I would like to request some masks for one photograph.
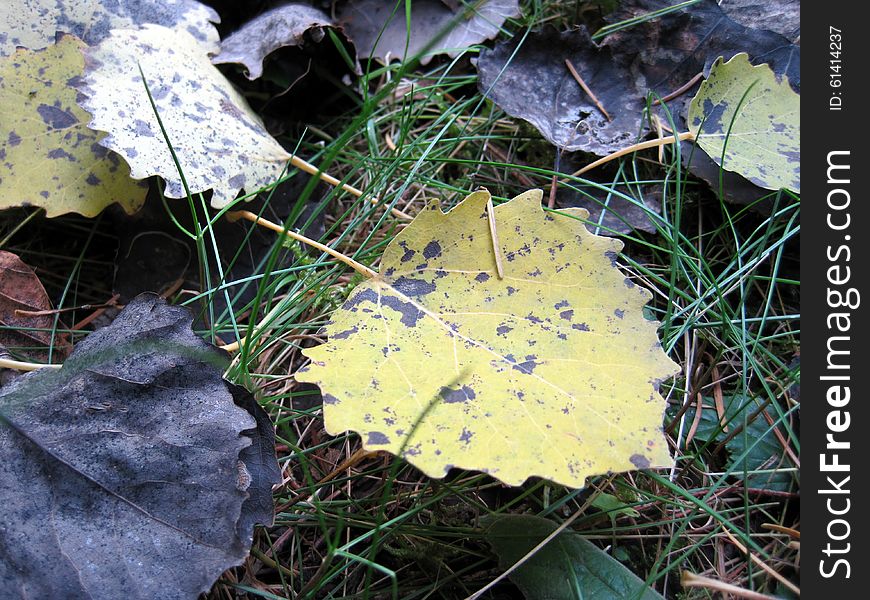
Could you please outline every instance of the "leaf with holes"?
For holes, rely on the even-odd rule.
[[[786,77],[778,81],[773,72],[767,65],[752,66],[746,54],[738,54],[726,63],[721,57],[712,66],[710,74],[690,104],[688,116],[688,128],[695,136],[700,147],[725,170],[736,171],[757,185],[769,189],[784,188],[800,192],[800,96],[792,90]]]
[[[274,433],[268,417],[247,390],[221,379],[228,357],[191,332],[192,314],[184,308],[169,306],[156,295],[142,295],[131,301],[111,325],[93,333],[78,344],[61,369],[42,370],[20,377],[0,393],[0,598],[133,598],[192,599],[207,591],[224,570],[242,563],[249,551],[255,522],[271,524],[273,517],[271,486],[281,480],[274,448]]]
[[[18,46],[33,50],[44,48],[54,43],[56,32],[73,34],[89,45],[98,43],[107,36],[112,29],[135,28],[148,22],[187,31],[197,38],[205,51],[214,52],[218,50],[219,35],[213,24],[221,20],[212,8],[194,0],[4,0],[0,5],[0,56],[10,56]]]
[[[589,214],[580,208],[550,214],[541,209],[541,190],[529,191],[494,209],[491,229],[487,208],[490,195],[484,190],[472,194],[447,214],[431,204],[386,247],[379,275],[357,287],[324,330],[328,343],[303,351],[312,361],[296,378],[321,386],[326,429],[334,435],[351,429],[361,434],[364,447],[398,454],[430,476],[443,477],[451,467],[480,470],[514,486],[534,475],[579,488],[590,475],[673,464],[661,426],[665,403],[656,391],[660,381],[678,370],[659,345],[655,324],[642,316],[650,293],[634,284],[615,265],[621,241],[592,235],[579,219]],[[498,275],[497,256],[502,258],[502,278]]]
[[[241,190],[253,192],[278,180],[290,156],[268,132],[244,99],[212,64],[196,40],[189,33],[149,24],[138,30],[115,30],[97,46],[86,51],[87,68],[80,89],[83,93],[82,106],[94,116],[89,127],[109,133],[100,143],[124,157],[130,165],[133,178],[142,179],[156,174],[166,180],[166,196],[174,198],[186,197],[183,183],[148,96],[140,71],[140,66],[191,193],[213,190],[212,207],[222,208],[231,202]]]
[[[118,155],[99,145],[102,135],[89,129],[86,124],[90,116],[76,104],[76,90],[68,85],[68,81],[81,76],[84,70],[83,43],[72,35],[65,35],[54,45],[39,51],[20,49],[10,56],[0,59],[0,156],[0,179],[3,189],[0,199],[0,209],[30,204],[44,208],[48,217],[73,212],[93,217],[115,201],[128,213],[134,213],[144,202],[147,187],[131,179],[129,169]]]

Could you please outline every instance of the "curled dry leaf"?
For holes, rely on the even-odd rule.
[[[0,591],[4,598],[141,598],[192,599],[209,588],[225,569],[241,563],[249,551],[254,522],[272,524],[271,486],[280,479],[274,452],[274,436],[267,416],[246,390],[223,381],[221,374],[227,363],[226,355],[193,334],[188,310],[167,305],[155,295],[142,295],[129,304],[112,325],[93,333],[80,343],[61,369],[40,371],[20,377],[0,392],[0,523],[0,544],[5,550],[0,559]]]
[[[219,50],[219,35],[213,24],[219,22],[220,18],[212,8],[193,0],[5,0],[0,5],[0,56],[9,56],[19,46],[32,50],[44,48],[53,44],[57,32],[75,35],[89,45],[98,43],[108,36],[112,29],[134,28],[147,23],[151,23],[186,31],[195,37],[207,52],[213,53]]]
[[[337,20],[356,46],[358,56],[374,58],[383,61],[408,59],[422,52],[439,34],[444,33],[420,59],[421,64],[425,65],[437,54],[445,54],[454,58],[458,56],[468,47],[495,37],[506,19],[520,15],[518,0],[487,0],[471,3],[457,3],[457,10],[450,9],[442,0],[416,0],[411,4],[410,30],[407,25],[406,4],[385,0],[349,0],[340,6]]]
[[[48,356],[47,347],[53,345],[54,350],[53,355],[54,360],[63,360],[71,348],[64,336],[52,337],[51,330],[54,325],[54,315],[22,315],[18,311],[38,312],[50,310],[52,306],[47,294],[39,279],[32,269],[13,253],[0,250],[0,346],[25,356],[47,361]]]
[[[303,351],[312,363],[296,375],[299,381],[318,384],[323,392],[325,425],[329,432],[359,431],[364,447],[400,455],[431,477],[443,477],[452,466],[482,471],[515,486],[533,475],[574,487],[582,487],[590,475],[673,464],[661,426],[665,403],[657,392],[658,382],[679,370],[659,346],[655,323],[644,319],[643,308],[652,295],[621,274],[615,263],[621,241],[592,235],[578,219],[589,214],[580,208],[550,214],[541,209],[541,190],[529,191],[494,209],[492,230],[486,208],[491,196],[485,190],[474,193],[446,214],[431,204],[386,247],[378,276],[358,286],[323,331],[329,342]],[[498,277],[497,254],[502,258],[503,278]]]
[[[304,4],[294,3],[274,8],[254,18],[221,42],[221,52],[211,60],[215,64],[235,63],[245,65],[247,78],[252,80],[260,77],[263,72],[263,62],[267,56],[281,47],[303,45],[307,33],[317,41],[323,37],[323,27],[335,27],[332,19],[320,9]]]
[[[212,207],[223,208],[243,190],[253,192],[278,180],[290,156],[268,132],[244,99],[211,63],[195,39],[185,32],[149,24],[138,30],[115,30],[97,46],[87,50],[85,75],[79,87],[83,94],[80,104],[94,116],[89,127],[109,134],[99,142],[124,157],[130,165],[133,177],[139,180],[156,174],[166,180],[166,197],[185,198],[186,192],[178,168],[182,171],[192,194],[213,189]],[[145,89],[140,67],[179,162],[177,168]]]
[[[116,201],[128,213],[134,213],[144,202],[147,186],[131,179],[128,167],[118,155],[99,144],[103,135],[86,127],[89,115],[76,104],[76,91],[68,83],[80,77],[84,70],[83,43],[72,35],[63,35],[55,45],[38,51],[20,49],[10,56],[0,59],[0,156],[0,179],[4,188],[0,200],[0,209],[30,204],[44,208],[48,217],[73,212],[92,217]]]

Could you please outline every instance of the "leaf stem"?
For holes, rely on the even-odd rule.
[[[493,247],[498,279],[503,279],[503,264],[502,260],[501,249],[497,232],[493,205],[491,195],[487,201],[487,205],[486,209],[488,218],[488,222],[491,235],[491,239]]]
[[[357,188],[348,184],[344,184],[336,178],[322,171],[312,164],[304,160],[293,154],[289,154],[290,164],[304,172],[317,177],[323,181],[335,187],[339,187],[343,190],[358,198],[363,196],[363,192]],[[395,207],[390,210],[393,215],[410,221],[413,217]],[[375,205],[379,200],[379,197],[373,197],[370,202]]]
[[[606,117],[608,121],[613,122],[611,117],[602,104],[586,83],[570,60],[566,58],[565,61],[566,66],[573,77],[582,89],[591,99],[602,114]]]
[[[246,210],[226,212],[226,216],[232,220],[243,218],[257,224],[267,228],[324,252],[355,270],[370,279],[378,276],[377,272],[340,252],[305,236],[295,232]]]
[[[692,140],[696,137],[692,132],[684,132],[674,136],[669,136],[635,144],[619,150],[609,155],[595,161],[576,171],[572,176],[576,177],[588,171],[613,160],[634,152],[650,148],[676,143],[677,141]]]
[[[44,368],[60,369],[62,365],[58,364],[51,364],[33,363],[4,358],[0,358],[0,368],[5,368],[23,371],[32,371]]]

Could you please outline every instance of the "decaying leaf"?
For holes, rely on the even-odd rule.
[[[83,43],[72,35],[65,35],[54,45],[40,51],[20,50],[8,57],[0,59],[0,156],[0,176],[3,192],[0,196],[0,209],[16,206],[36,205],[44,208],[48,217],[74,212],[87,216],[95,216],[110,204],[117,202],[129,213],[135,212],[144,202],[146,187],[130,178],[128,168],[118,155],[99,145],[102,135],[89,129],[86,124],[90,116],[76,104],[76,90],[68,85],[69,81],[80,76],[84,71]]]
[[[303,45],[307,33],[317,41],[323,37],[323,28],[335,26],[330,16],[317,8],[304,4],[295,3],[274,8],[256,17],[221,42],[221,52],[211,60],[215,64],[236,63],[246,66],[246,76],[252,80],[261,77],[263,70],[263,62],[267,56],[281,47]]]
[[[385,450],[401,456],[430,476],[442,477],[452,466],[483,471],[513,486],[534,475],[579,488],[590,475],[673,464],[661,429],[664,403],[657,391],[658,381],[675,373],[678,367],[661,350],[654,323],[643,319],[642,308],[651,296],[614,267],[621,241],[592,235],[578,219],[588,214],[582,208],[547,214],[541,207],[541,192],[533,189],[495,208],[493,217],[504,274],[500,279],[486,207],[490,193],[476,191],[446,215],[434,204],[423,211],[385,249],[379,276],[358,286],[324,330],[329,342],[304,351],[312,363],[296,379],[319,385],[323,394],[325,426],[329,432],[358,431],[367,450]]]
[[[778,76],[786,76],[795,89],[800,90],[800,48],[781,35],[765,29],[756,29],[744,26],[729,17],[714,0],[703,0],[685,8],[610,34],[603,39],[603,44],[612,50],[617,67],[627,69],[642,91],[650,90],[664,96],[680,88],[699,72],[707,73],[718,56],[728,59],[741,52],[748,52],[753,63],[768,63]],[[673,6],[669,0],[625,0],[620,2],[618,11],[607,18],[611,23],[642,16]],[[692,94],[690,90],[679,97],[686,103]],[[679,104],[673,113],[681,114]]]
[[[736,171],[760,187],[771,189],[785,188],[800,192],[800,96],[791,89],[787,81],[778,81],[768,65],[752,66],[746,54],[738,54],[725,63],[721,57],[713,64],[709,77],[703,84],[689,107],[688,120],[689,130],[695,134],[698,145],[716,162],[729,171]]]
[[[584,185],[575,182],[570,185],[563,185],[557,190],[555,208],[581,207],[591,213],[588,219],[590,227],[600,225],[605,235],[624,234],[631,234],[637,231],[656,232],[655,221],[662,211],[662,184],[643,183],[630,185],[622,181],[615,183],[591,183]],[[584,165],[578,155],[566,154],[559,158],[559,171],[568,174],[572,173]]]
[[[186,31],[195,37],[207,52],[213,53],[219,50],[219,35],[213,23],[218,23],[221,19],[212,8],[193,0],[4,0],[0,5],[0,56],[10,56],[18,46],[33,50],[41,49],[53,44],[57,32],[75,35],[89,45],[97,44],[106,37],[112,29],[134,28],[147,23],[151,23]]]
[[[337,19],[354,43],[360,57],[370,57],[382,60],[403,60],[417,55],[442,32],[447,31],[421,58],[420,63],[425,65],[437,54],[445,53],[454,58],[470,46],[495,37],[506,19],[520,15],[518,0],[484,0],[478,3],[457,3],[457,10],[450,9],[442,0],[415,0],[411,5],[410,30],[407,26],[406,4],[386,0],[349,0],[340,7]]]
[[[156,174],[166,180],[166,196],[174,198],[186,197],[185,189],[150,102],[139,70],[140,66],[191,193],[213,189],[212,207],[222,208],[231,202],[241,190],[251,192],[276,182],[290,156],[268,132],[244,99],[211,63],[194,38],[187,33],[147,24],[140,30],[115,30],[97,46],[86,50],[87,67],[80,90],[83,94],[82,106],[94,116],[89,127],[109,134],[99,142],[123,156],[131,166],[132,176],[139,180]]]
[[[597,47],[584,28],[572,31],[560,33],[547,30],[497,44],[493,50],[483,50],[477,62],[479,89],[507,113],[530,122],[549,142],[564,150],[572,151],[581,150],[603,156],[634,143],[641,132],[642,95],[626,71],[613,68],[613,58],[609,49]],[[613,120],[606,117],[573,77],[565,63],[568,58]]]
[[[71,348],[64,336],[58,336],[53,339],[51,332],[54,322],[54,315],[33,315],[21,314],[20,311],[37,312],[51,310],[51,303],[41,282],[32,269],[13,253],[0,250],[0,346],[26,356],[45,360],[49,357],[46,348],[53,345],[54,349],[53,356],[54,360],[63,360]]]
[[[611,556],[581,536],[570,531],[563,531],[512,572],[509,577],[529,600],[575,600],[579,598],[599,600],[623,600],[630,598],[641,600],[663,600],[662,596],[644,584],[642,580]],[[498,557],[500,568],[505,569],[512,567],[530,551],[557,529],[557,525],[551,521],[537,516],[500,514],[487,516],[482,521],[485,531],[485,538]]]
[[[747,27],[758,29],[765,29],[773,31],[782,35],[794,43],[800,36],[800,0],[722,0],[720,6],[731,19]]]
[[[141,296],[128,305],[113,324],[86,337],[59,370],[45,370],[22,376],[0,392],[0,546],[0,592],[4,598],[141,598],[192,599],[209,588],[223,570],[241,563],[249,550],[254,522],[272,523],[271,486],[280,479],[269,419],[246,391],[220,378],[227,361],[225,355],[193,334],[190,328],[192,317],[185,309],[165,305],[157,296]]]

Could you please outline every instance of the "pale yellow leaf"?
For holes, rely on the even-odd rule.
[[[350,430],[359,432],[365,448],[399,454],[430,476],[442,477],[452,466],[483,471],[513,486],[534,475],[579,488],[590,475],[673,464],[661,426],[665,404],[657,391],[658,383],[678,370],[660,347],[654,322],[645,320],[642,310],[651,295],[625,277],[614,264],[622,242],[591,234],[579,219],[587,214],[582,208],[549,214],[541,208],[541,192],[535,189],[495,208],[495,226],[503,261],[503,279],[497,276],[495,250],[486,211],[489,192],[477,191],[445,215],[436,205],[426,208],[385,250],[379,276],[358,286],[325,328],[328,343],[304,350],[312,363],[296,379],[318,384],[323,392],[325,426],[332,435]]]
[[[212,207],[222,208],[231,202],[241,190],[253,192],[278,180],[290,156],[266,130],[261,121],[227,79],[214,67],[198,42],[188,33],[148,24],[139,30],[115,30],[97,46],[87,50],[87,68],[84,78],[82,106],[94,115],[90,127],[108,133],[102,144],[123,156],[130,164],[133,177],[138,179],[156,175],[166,180],[166,196],[174,198],[186,197],[182,181],[147,94],[140,72],[141,68],[191,193],[213,189]]]

